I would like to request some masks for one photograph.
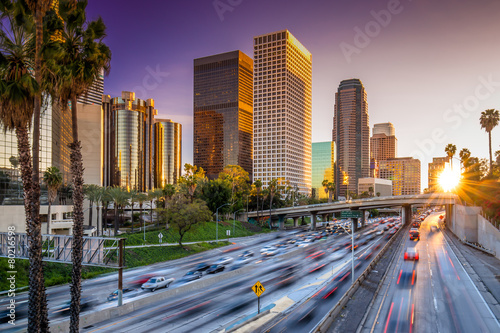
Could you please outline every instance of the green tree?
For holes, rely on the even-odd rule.
[[[54,73],[55,84],[54,93],[63,108],[71,104],[73,142],[69,145],[70,149],[70,159],[73,187],[73,220],[74,224],[73,231],[72,272],[70,318],[70,332],[79,332],[79,319],[81,291],[81,275],[83,251],[83,164],[78,130],[77,101],[78,97],[84,94],[99,77],[102,70],[108,75],[111,57],[111,52],[103,41],[106,28],[101,18],[93,21],[87,21],[86,12],[87,1],[65,0],[59,0],[59,11],[63,24],[59,43],[55,61],[49,62],[50,68]]]
[[[324,187],[325,192],[328,196],[328,203],[331,203],[333,194],[335,191],[335,183],[326,179],[325,178],[322,182],[322,186]]]
[[[50,234],[51,212],[51,204],[55,201],[59,187],[62,185],[62,175],[60,171],[57,167],[52,166],[52,167],[47,168],[43,175],[43,180],[47,187],[48,193],[48,204],[47,227],[47,234]]]
[[[21,177],[23,184],[26,221],[26,229],[29,247],[29,292],[28,331],[35,332],[48,329],[48,321],[46,295],[44,283],[42,256],[42,237],[39,210],[40,204],[39,199],[40,193],[38,161],[39,147],[39,112],[33,117],[35,106],[35,98],[39,103],[40,85],[37,81],[40,77],[39,47],[42,40],[41,33],[37,33],[37,42],[34,46],[34,36],[27,31],[30,23],[30,13],[24,11],[23,26],[14,20],[16,7],[9,1],[0,1],[0,19],[2,23],[0,34],[0,121],[6,131],[15,131],[17,139]],[[33,167],[31,155],[28,129],[34,117],[33,148]],[[22,4],[36,5],[41,6],[42,1],[28,1]],[[35,67],[35,78],[30,74]],[[37,57],[35,61],[35,52]]]
[[[144,221],[143,214],[143,206],[146,201],[148,201],[148,198],[147,194],[143,193],[138,193],[137,198],[136,196],[136,201],[138,202],[140,210],[139,222],[141,222],[141,217]],[[144,224],[145,226],[145,223]]]
[[[212,214],[204,201],[197,199],[192,201],[182,194],[178,193],[167,203],[168,208],[163,215],[167,217],[167,223],[171,224],[173,228],[178,230],[179,235],[179,244],[182,248],[182,240],[185,234],[198,225],[211,220]]]
[[[215,214],[217,208],[224,204],[229,203],[231,198],[231,184],[227,180],[219,179],[216,179],[205,182],[202,186],[201,191],[202,194],[200,198],[206,202],[208,208]]]
[[[453,157],[455,154],[457,149],[456,146],[450,143],[445,148],[445,152],[449,158],[450,160],[450,165],[452,165],[452,161]]]
[[[260,179],[256,179],[253,184],[254,188],[254,192],[256,196],[257,206],[257,221],[259,221],[259,197],[261,193],[262,189],[262,182]]]
[[[464,169],[465,170],[468,160],[471,156],[471,152],[466,148],[464,148],[460,150],[459,155],[462,166]]]
[[[193,202],[195,196],[195,192],[198,185],[199,184],[206,179],[205,175],[205,171],[200,167],[194,166],[186,163],[184,166],[184,174],[179,179],[179,184],[186,187],[187,193]]]
[[[368,190],[370,198],[371,197],[373,197],[374,191],[374,189],[371,185]]]
[[[249,185],[250,180],[248,172],[244,170],[241,166],[235,165],[228,165],[224,167],[223,171],[219,173],[219,179],[227,181],[231,187],[231,202],[235,203],[237,198],[241,199],[243,193]]]
[[[111,202],[113,202],[114,210],[114,233],[115,237],[118,233],[119,221],[119,209],[123,207],[128,204],[128,192],[124,189],[120,187],[117,186],[108,188],[107,193],[109,197]]]
[[[137,198],[139,194],[139,192],[133,190],[129,192],[129,196],[131,211],[131,232],[134,232],[134,205],[136,201],[137,203]]]
[[[491,136],[491,130],[499,124],[500,118],[500,111],[493,109],[487,109],[481,113],[480,122],[481,128],[485,130],[488,134],[489,142],[489,164],[490,168],[489,169],[490,173],[492,172],[493,168],[492,149]]]

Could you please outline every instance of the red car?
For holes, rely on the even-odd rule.
[[[154,274],[146,274],[141,276],[140,276],[135,280],[130,282],[129,284],[132,286],[141,286],[145,283],[151,278],[155,276]]]
[[[419,255],[416,249],[416,248],[412,247],[414,248],[407,248],[407,249],[404,254],[404,260],[419,260]]]

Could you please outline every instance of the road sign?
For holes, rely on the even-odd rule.
[[[162,243],[163,234],[161,232],[158,234],[159,240],[159,242]]]
[[[265,289],[262,284],[258,281],[253,285],[252,289],[259,298],[265,291]]]
[[[341,211],[341,218],[361,218],[362,216],[362,211],[356,210],[347,210],[345,211]]]
[[[229,236],[230,236],[230,230],[226,230],[226,235]]]

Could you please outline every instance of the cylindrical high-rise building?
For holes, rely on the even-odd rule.
[[[143,192],[154,188],[153,157],[154,150],[153,141],[153,134],[154,116],[157,112],[154,108],[154,102],[151,98],[146,101],[135,98],[135,93],[123,91],[122,96],[110,99],[108,95],[103,98],[104,126],[105,133],[104,138],[105,159],[104,168],[104,186],[120,186],[128,189]]]
[[[181,153],[182,139],[182,125],[169,119],[155,119],[154,134],[154,141],[155,145],[154,154],[155,187],[163,188],[167,184],[176,184],[182,172],[182,157]]]
[[[369,177],[370,171],[370,162],[369,119],[368,112],[367,95],[363,85],[359,79],[350,79],[341,81],[335,97],[335,108],[334,112],[332,140],[336,146],[336,166],[335,175],[336,193],[337,197],[346,195],[347,189],[352,193],[357,193],[357,186],[359,178]]]

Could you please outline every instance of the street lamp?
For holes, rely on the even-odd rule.
[[[351,241],[352,239],[351,248],[351,254],[352,252],[351,258],[352,274],[351,272],[352,278],[352,284],[354,284],[354,225],[352,222],[351,229]],[[347,234],[347,230],[341,225],[338,225],[344,230]],[[356,222],[357,224],[357,221]]]
[[[241,211],[245,211],[245,209],[241,209],[233,213],[233,237],[235,237],[235,217],[236,213]]]
[[[231,204],[229,203],[227,203],[222,205],[216,209],[216,241],[218,245],[218,210],[223,207]]]

